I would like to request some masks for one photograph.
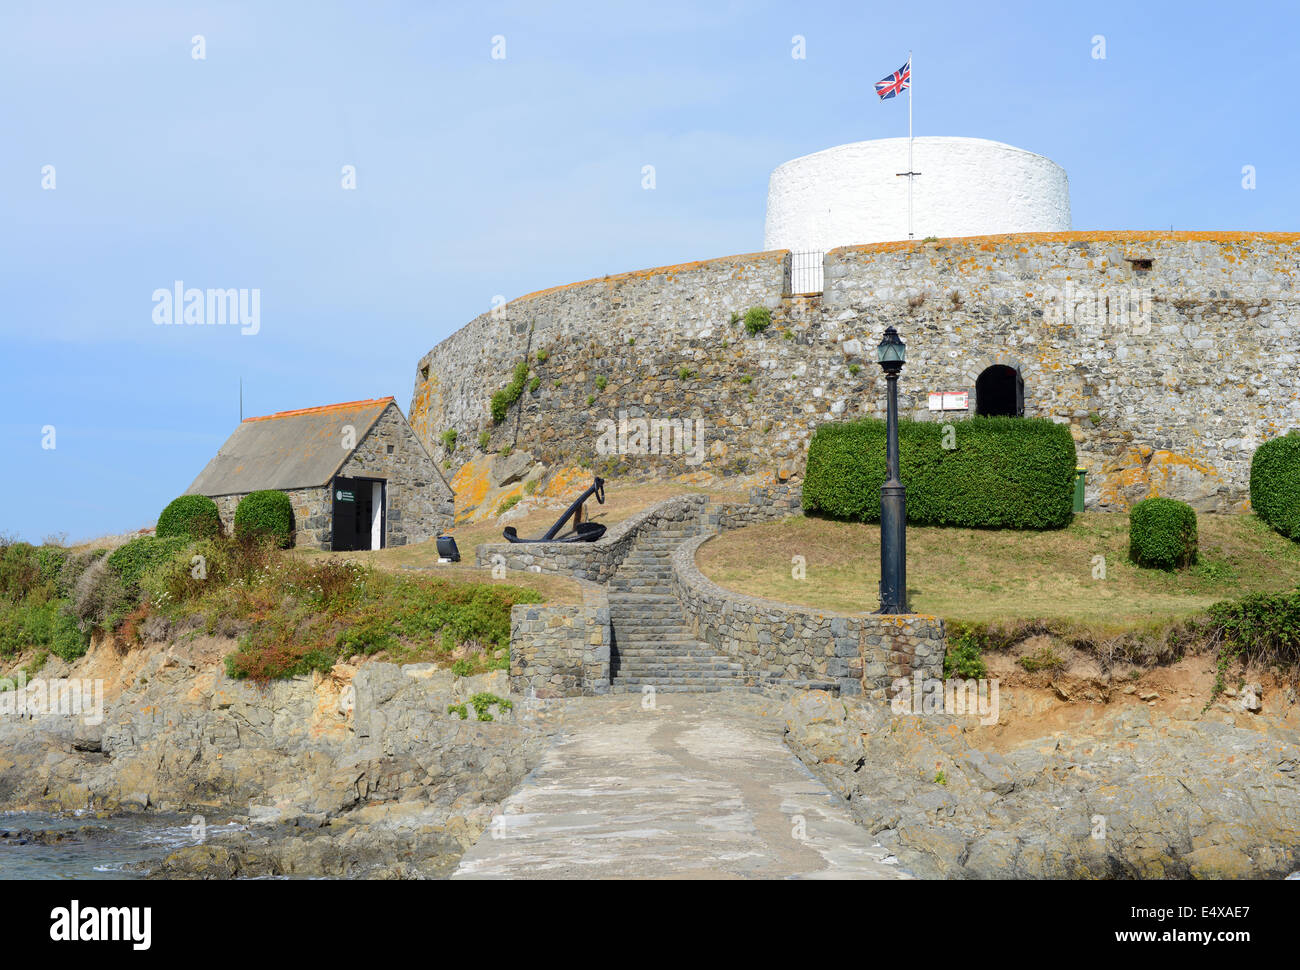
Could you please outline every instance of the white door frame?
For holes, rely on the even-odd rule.
[[[372,481],[372,498],[371,549],[375,550],[383,548],[384,500],[385,483],[379,479]]]

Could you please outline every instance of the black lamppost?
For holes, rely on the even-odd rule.
[[[894,327],[890,325],[877,349],[879,362],[888,382],[887,428],[887,479],[881,490],[881,579],[880,587],[881,614],[900,614],[908,612],[906,599],[905,506],[905,489],[899,478],[899,462],[897,396],[897,382],[905,361],[905,346]]]

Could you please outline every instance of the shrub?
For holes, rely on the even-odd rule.
[[[1130,541],[1129,557],[1137,565],[1148,568],[1171,569],[1184,567],[1196,562],[1198,537],[1196,514],[1190,505],[1173,499],[1153,497],[1137,503],[1130,511],[1129,537]]]
[[[1225,647],[1220,652],[1220,679],[1226,666],[1226,661],[1239,656],[1244,662],[1286,666],[1300,663],[1300,589],[1287,593],[1252,594],[1236,601],[1221,601],[1209,607],[1209,613]]]
[[[1271,439],[1256,450],[1252,458],[1250,473],[1250,498],[1253,510],[1262,521],[1289,538],[1300,541],[1300,432],[1294,430],[1287,435]]]
[[[756,306],[748,309],[744,315],[744,326],[747,333],[752,336],[759,334],[768,328],[772,323],[771,312],[766,306]]]
[[[943,424],[899,420],[900,477],[906,486],[907,521],[920,525],[1031,529],[1061,528],[1071,522],[1076,456],[1074,443],[1067,426],[1040,419],[1010,418],[973,418],[956,424],[955,447],[946,449]],[[810,443],[803,492],[803,510],[842,519],[878,522],[880,515],[880,489],[885,480],[886,425],[882,419],[867,419],[818,426]]]
[[[490,403],[490,409],[493,422],[499,424],[504,420],[510,408],[521,396],[528,377],[529,368],[527,359],[520,361],[516,366],[511,380],[508,385],[492,395]]]
[[[95,563],[107,555],[109,550],[103,549],[90,549],[68,555],[60,572],[55,586],[57,594],[64,597],[69,597],[73,596],[81,576]]]
[[[1018,662],[1026,672],[1037,672],[1047,670],[1057,670],[1065,666],[1065,662],[1050,646],[1042,646],[1032,653],[1019,657]]]
[[[489,692],[480,692],[471,696],[469,703],[474,709],[479,721],[490,721],[495,720],[489,710],[490,706],[497,705],[499,713],[511,710],[513,706],[512,702]]]
[[[25,598],[41,581],[41,564],[36,547],[26,542],[11,542],[5,539],[0,545],[0,594],[16,601]]]
[[[500,502],[495,513],[499,516],[513,508],[519,503],[522,495],[514,494],[507,497]]]
[[[234,518],[234,531],[237,538],[244,539],[265,536],[273,538],[281,548],[288,548],[292,543],[294,524],[291,502],[285,493],[277,490],[262,490],[251,492],[238,502]]]
[[[204,495],[183,495],[171,501],[160,514],[155,531],[159,538],[182,536],[192,539],[199,539],[221,534],[221,526],[218,508],[213,500]]]
[[[943,675],[945,679],[956,677],[964,679],[983,679],[987,673],[986,664],[982,657],[979,639],[971,630],[964,628],[950,640],[943,661]]]
[[[106,563],[120,577],[127,592],[133,594],[139,593],[144,575],[152,569],[171,561],[178,552],[188,547],[191,541],[187,536],[158,537],[145,535],[132,539],[109,554]]]
[[[479,450],[483,452],[487,452],[490,441],[490,433],[485,430],[479,433]]]
[[[608,384],[607,378],[603,375],[599,375],[594,379],[594,383],[598,391],[604,391]]]
[[[444,431],[440,437],[445,448],[450,452],[455,450],[457,435],[457,430],[454,428],[449,428]]]
[[[110,629],[134,607],[134,603],[120,574],[110,567],[106,557],[95,559],[78,577],[72,593],[72,612],[86,630],[95,627]]]
[[[0,656],[9,657],[28,649],[46,650],[67,661],[71,662],[85,653],[89,637],[78,628],[75,618],[67,611],[67,600],[53,599],[38,603],[27,603],[8,609],[0,610]]]
[[[69,551],[61,546],[43,545],[36,550],[40,582],[47,584],[54,587],[69,556]]]

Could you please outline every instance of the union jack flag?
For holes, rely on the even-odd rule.
[[[906,90],[910,87],[910,60],[903,67],[884,79],[875,83],[875,89],[881,100],[889,99]]]

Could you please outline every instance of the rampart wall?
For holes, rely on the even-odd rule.
[[[1227,511],[1244,507],[1250,456],[1259,443],[1300,424],[1297,336],[1300,332],[1300,234],[1077,231],[878,244],[833,250],[824,257],[825,289],[819,294],[791,294],[788,252],[757,253],[634,272],[539,291],[476,318],[425,355],[418,364],[410,421],[432,454],[456,464],[489,432],[487,450],[524,449],[548,466],[586,466],[615,481],[676,478],[698,482],[798,477],[810,435],[819,423],[884,412],[884,385],[873,351],[886,325],[896,326],[909,348],[900,387],[902,413],[924,419],[958,421],[976,412],[979,376],[996,363],[1013,367],[1023,381],[1023,413],[1069,424],[1088,476],[1091,507],[1121,508],[1150,493],[1184,498],[1203,510]],[[531,360],[530,381],[503,423],[492,424],[488,403],[526,353]],[[931,392],[967,393],[968,410],[930,411]],[[760,334],[747,334],[742,317],[753,306],[768,307],[774,322]],[[438,438],[455,427],[461,451],[448,454]]]

